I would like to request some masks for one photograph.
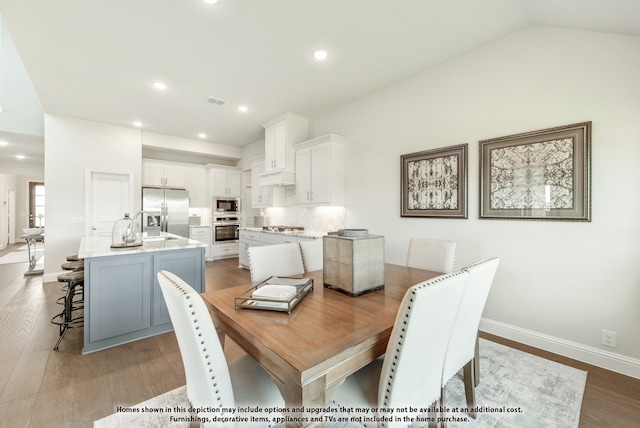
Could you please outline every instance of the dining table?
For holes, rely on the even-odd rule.
[[[235,298],[250,288],[251,284],[243,285],[201,293],[208,306],[213,320],[224,342],[225,335],[234,341],[269,373],[282,393],[286,408],[293,416],[291,420],[310,420],[309,415],[327,406],[334,392],[348,376],[384,354],[402,298],[411,286],[438,276],[443,273],[386,263],[384,271],[385,284],[383,289],[369,292],[353,297],[338,290],[323,287],[323,271],[306,272],[303,276],[313,278],[314,286],[290,313],[267,310],[236,308]],[[286,426],[297,426],[294,422]]]

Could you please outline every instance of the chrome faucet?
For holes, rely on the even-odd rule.
[[[158,223],[155,217],[145,210],[141,210],[134,215],[132,219],[132,226],[125,241],[132,242],[139,241],[138,233],[141,232],[140,228],[140,224],[138,221],[138,217],[145,213],[150,217],[151,221],[151,226],[157,226]]]

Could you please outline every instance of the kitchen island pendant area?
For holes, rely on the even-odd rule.
[[[168,233],[163,233],[159,236],[143,240],[143,246],[117,249],[110,249],[110,238],[89,236],[82,239],[78,255],[84,259],[85,278],[84,287],[84,344],[82,353],[86,354],[173,330],[171,322],[157,278],[157,274],[161,269],[177,274],[199,292],[204,292],[205,247],[203,243]]]

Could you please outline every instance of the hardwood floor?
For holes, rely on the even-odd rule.
[[[82,344],[82,329],[71,329],[56,352],[52,349],[58,337],[58,328],[50,323],[50,318],[61,310],[55,300],[62,295],[59,283],[42,283],[41,276],[24,277],[27,261],[23,263],[0,264],[0,419],[0,427],[91,427],[93,421],[113,413],[115,406],[130,406],[183,385],[185,381],[182,363],[174,333],[169,333],[84,356],[80,355]],[[580,428],[621,427],[636,426],[640,410],[640,380],[631,378],[483,333],[485,338],[588,371],[588,375],[581,415]],[[208,289],[224,288],[249,282],[249,271],[237,268],[237,258],[206,263],[206,283]],[[230,341],[226,341],[228,358],[232,359],[243,352]],[[0,256],[18,248],[21,243],[0,251]]]

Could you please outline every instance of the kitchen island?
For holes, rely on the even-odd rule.
[[[204,292],[204,265],[205,244],[197,241],[163,232],[160,236],[144,238],[141,246],[111,249],[111,237],[98,237],[88,236],[83,238],[77,255],[84,260],[85,277],[84,282],[84,338],[83,355],[129,342],[171,331],[173,327],[157,279],[157,271],[166,270],[174,273],[183,279],[199,292]]]

